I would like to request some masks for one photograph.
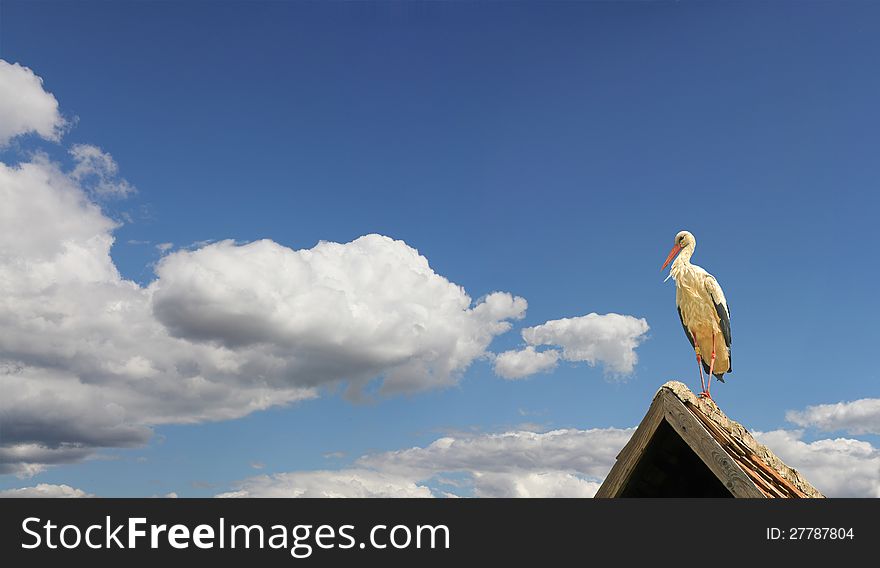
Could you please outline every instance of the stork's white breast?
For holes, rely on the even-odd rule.
[[[674,275],[676,282],[676,303],[681,312],[683,323],[690,329],[696,332],[704,331],[711,333],[720,333],[719,319],[712,299],[705,285],[705,279],[708,275],[705,271],[697,270],[693,266],[682,270]]]

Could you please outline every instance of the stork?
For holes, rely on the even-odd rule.
[[[696,244],[695,238],[689,231],[681,231],[676,235],[673,247],[661,268],[662,271],[675,258],[669,274],[676,282],[676,303],[679,315],[685,334],[695,351],[699,369],[702,389],[700,397],[712,399],[709,391],[712,375],[724,383],[723,374],[732,372],[731,359],[731,344],[730,313],[723,291],[715,278],[701,267],[690,263]],[[702,357],[702,353],[711,353],[709,365]],[[707,374],[707,383],[703,378],[704,368]]]

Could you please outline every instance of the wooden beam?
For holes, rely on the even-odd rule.
[[[615,463],[595,495],[596,498],[610,498],[617,497],[629,478],[644,453],[647,446],[664,417],[664,406],[659,401],[660,393],[655,396],[647,413],[629,441],[619,453]]]

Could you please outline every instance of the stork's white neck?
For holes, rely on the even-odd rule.
[[[690,260],[693,254],[695,246],[693,245],[689,245],[683,248],[671,266],[670,273],[674,279],[677,279],[679,274],[691,267]]]

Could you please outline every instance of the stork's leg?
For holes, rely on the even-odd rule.
[[[714,365],[716,358],[715,340],[715,335],[713,332],[712,339],[712,351],[710,360],[709,373],[707,380],[707,386],[703,393],[699,395],[711,399],[711,396],[709,390],[711,383],[711,379],[713,375],[714,369]]]
[[[706,387],[705,382],[703,376],[703,372],[701,352],[697,340],[696,333],[691,332],[692,337],[697,360],[701,383],[702,392],[706,392]]]
[[[702,392],[706,392],[706,387],[703,374],[702,361],[701,355],[697,347],[697,354],[696,354],[701,383]]]

